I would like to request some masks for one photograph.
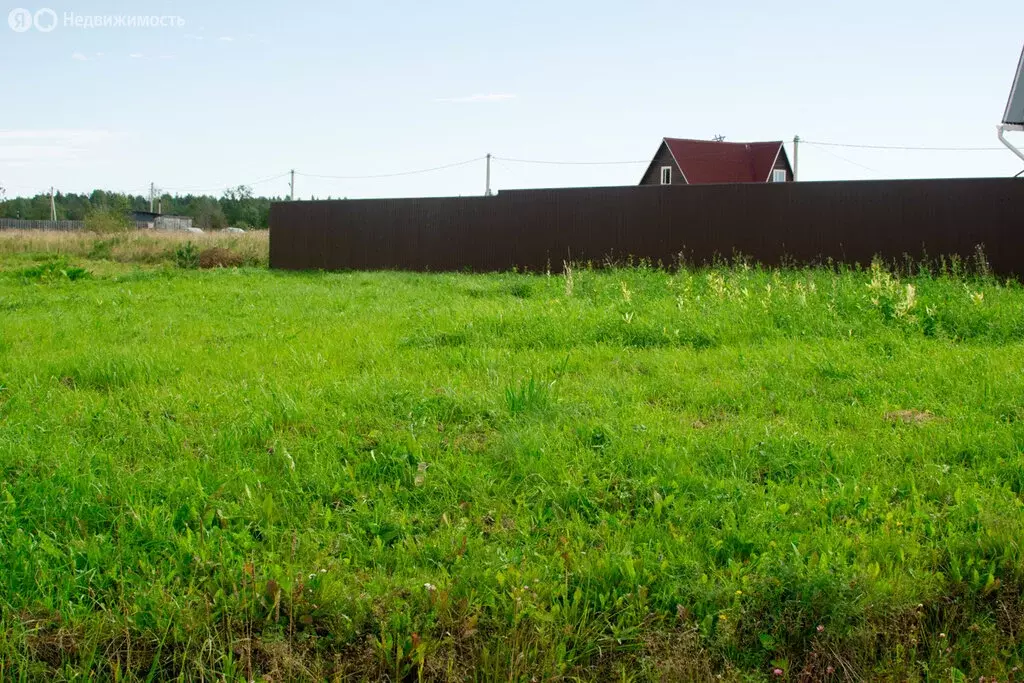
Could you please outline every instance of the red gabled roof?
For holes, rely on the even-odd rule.
[[[783,145],[781,141],[747,143],[665,138],[665,142],[688,183],[693,184],[755,182],[768,182],[774,165]]]

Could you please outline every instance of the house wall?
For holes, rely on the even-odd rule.
[[[187,230],[193,226],[193,219],[189,217],[177,216],[158,216],[154,222],[154,228],[161,230]]]
[[[783,169],[787,171],[787,182],[794,182],[793,172],[788,160],[788,158],[785,149],[784,147],[780,152],[773,167],[773,171],[777,169]]]
[[[681,171],[675,162],[667,145],[663,143],[662,144],[639,185],[661,185],[661,168],[664,166],[671,166],[673,170],[672,177],[672,185],[685,185],[686,182]]]

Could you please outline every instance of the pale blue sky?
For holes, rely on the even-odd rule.
[[[649,159],[663,136],[749,140],[793,139],[881,145],[992,147],[1024,37],[1024,2],[905,0],[731,2],[562,0],[501,2],[213,2],[207,1],[59,2],[20,1],[4,6],[0,21],[15,7],[54,9],[60,22],[53,32],[16,32],[0,22],[3,103],[0,107],[0,181],[10,195],[31,194],[53,185],[66,192],[100,188],[143,193],[151,180],[169,191],[192,189],[219,194],[223,188],[297,170],[309,174],[355,176],[421,169],[493,154],[502,157],[545,160],[606,161]],[[1008,151],[942,153],[823,148],[801,145],[801,180],[1014,174],[1020,166]],[[407,196],[477,194],[484,190],[484,166],[482,162],[434,173],[373,180],[297,179],[297,196]],[[496,162],[493,171],[494,188],[635,184],[644,166],[547,166]],[[171,15],[183,18],[183,28],[76,28],[62,23],[67,12],[82,15]],[[286,194],[287,177],[254,186],[260,194]]]

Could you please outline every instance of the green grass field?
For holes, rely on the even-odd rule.
[[[1024,289],[988,276],[920,275],[896,280],[885,271],[765,270],[740,266],[670,273],[643,267],[546,275],[294,274],[251,268],[194,271],[75,257],[51,267],[39,255],[7,253],[0,266],[0,680],[706,680],[1013,680],[1024,657],[1024,510]]]

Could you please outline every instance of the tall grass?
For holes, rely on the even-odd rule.
[[[245,268],[198,271],[125,267],[84,278],[25,278],[23,258],[4,258],[0,288],[0,679],[195,680],[765,680],[1011,680],[1024,659],[1024,503],[1024,293],[1017,283],[955,273],[899,276],[878,266],[870,270],[719,268],[666,272],[643,267],[597,271],[577,266],[566,277],[384,273],[284,274]],[[66,267],[96,267],[68,246]]]
[[[201,250],[212,248],[226,249],[236,254],[248,265],[266,265],[268,260],[268,231],[251,231],[244,233],[226,233],[216,232],[200,234],[150,230],[133,230],[121,233],[103,234],[90,232],[36,231],[0,230],[0,255],[50,255],[143,264],[174,263],[176,250],[190,241]]]

